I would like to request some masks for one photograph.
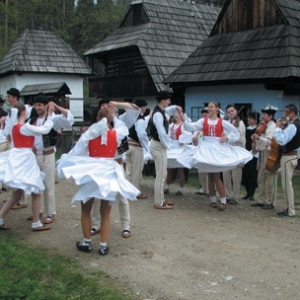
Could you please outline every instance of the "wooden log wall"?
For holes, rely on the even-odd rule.
[[[231,0],[228,5],[226,9],[218,23],[215,27],[212,35],[255,29],[263,27],[278,25],[283,24],[284,20],[280,14],[277,8],[272,0]]]
[[[105,76],[119,75],[126,74],[147,74],[147,68],[139,51],[137,47],[126,50],[121,51],[123,52],[116,52],[115,54],[111,54],[103,63],[105,64],[106,68],[105,72]]]
[[[106,77],[96,78],[89,78],[89,91],[90,97],[97,97],[105,93],[111,98],[115,97],[122,98],[130,98],[151,96],[156,95],[157,91],[150,74],[143,75],[123,75]]]

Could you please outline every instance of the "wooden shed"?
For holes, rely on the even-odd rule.
[[[230,103],[235,103],[242,110],[244,118],[248,110],[259,110],[267,104],[276,105],[282,113],[287,102],[299,105],[300,85],[300,0],[255,0],[251,1],[237,0],[227,0],[208,38],[191,54],[189,58],[166,79],[164,83],[168,83],[175,89],[185,89],[185,93],[189,114],[195,120],[199,115],[199,111],[208,101],[213,99],[219,102],[223,108]]]
[[[141,97],[153,99],[157,92],[169,88],[163,82],[206,38],[210,32],[221,9],[208,5],[190,3],[178,0],[137,0],[131,2],[129,9],[120,26],[117,30],[85,53],[91,67],[96,76],[89,79],[89,89],[91,98],[106,94],[110,97],[119,99]],[[181,93],[175,92],[174,101],[181,104],[184,102]]]

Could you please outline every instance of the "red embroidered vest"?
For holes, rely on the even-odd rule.
[[[18,124],[14,126],[12,130],[12,137],[15,148],[32,148],[34,143],[34,136],[26,136],[21,134],[20,129],[23,125],[24,124]]]
[[[182,129],[183,123],[181,124],[175,129],[176,124],[172,124],[170,127],[171,138],[174,139],[174,137],[177,141],[179,138],[179,137],[182,133]]]
[[[101,144],[102,140],[101,136],[89,141],[88,150],[89,148],[89,153],[90,157],[94,157],[111,158],[115,157],[116,151],[118,145],[117,144],[116,131],[114,130],[108,130],[107,133],[107,145],[103,144]]]
[[[182,125],[184,124],[181,124],[176,130],[175,136],[176,134],[176,140],[178,140],[180,135],[182,134]]]
[[[208,124],[208,118],[204,118],[203,129],[203,134],[204,136],[221,137],[223,132],[222,120],[223,119],[219,118],[216,125],[212,125]]]

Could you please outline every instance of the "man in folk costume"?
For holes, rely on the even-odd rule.
[[[143,99],[138,99],[134,102],[141,110],[137,120],[133,126],[129,129],[129,133],[128,138],[129,149],[126,153],[126,176],[127,180],[131,182],[139,191],[142,178],[142,173],[144,166],[144,153],[143,148],[145,151],[149,151],[149,141],[148,136],[146,131],[147,127],[147,122],[143,116],[145,112],[147,106],[147,102]],[[145,199],[149,196],[141,194],[136,198],[141,199]]]
[[[44,223],[48,224],[54,222],[56,213],[55,202],[55,149],[57,138],[57,132],[58,130],[72,126],[74,122],[74,118],[72,114],[69,110],[59,106],[53,102],[50,102],[48,97],[43,94],[39,94],[34,100],[34,108],[37,114],[37,117],[33,117],[28,120],[31,124],[38,126],[43,125],[47,117],[47,105],[48,103],[54,106],[55,111],[59,112],[61,114],[52,114],[53,127],[49,133],[44,135],[35,137],[34,146],[34,152],[36,155],[37,161],[41,171],[46,174],[45,175],[44,183],[45,187],[44,193],[43,191],[46,216]],[[31,220],[32,216],[28,216],[28,220]]]
[[[256,207],[260,207],[264,209],[273,209],[274,207],[277,195],[277,177],[278,177],[276,172],[272,173],[266,170],[266,164],[270,153],[271,147],[271,142],[276,125],[274,121],[274,116],[277,110],[277,108],[268,104],[262,111],[262,123],[266,124],[265,132],[260,135],[256,134],[256,133],[252,135],[252,139],[254,143],[253,155],[259,150],[258,167],[258,180],[259,194],[257,198],[257,202],[252,203],[251,206]]]
[[[298,155],[297,150],[300,146],[300,122],[297,116],[298,114],[298,109],[294,104],[290,104],[285,107],[285,118],[290,122],[286,128],[282,121],[285,121],[281,119],[277,121],[275,130],[273,136],[277,143],[282,146],[281,151],[280,168],[281,166],[281,180],[283,191],[284,196],[288,207],[281,212],[277,213],[278,216],[282,216],[291,217],[295,216],[294,197],[294,192],[292,184],[292,180],[294,169],[296,168],[298,161]]]
[[[227,203],[237,205],[240,198],[240,189],[242,177],[242,165],[229,171],[223,172],[223,177],[225,189],[226,199],[227,197]],[[245,148],[246,142],[246,128],[244,122],[240,120],[237,114],[238,113],[236,107],[232,104],[226,106],[226,112],[228,115],[229,119],[228,121],[237,128],[240,134],[240,138],[236,141],[229,144],[240,147]]]
[[[182,108],[176,105],[168,106],[171,102],[171,96],[169,92],[165,91],[160,91],[156,97],[157,101],[157,106],[154,108],[152,116],[149,122],[150,134],[152,138],[150,146],[150,152],[154,160],[156,171],[156,176],[154,190],[154,209],[172,209],[174,203],[170,201],[165,201],[164,194],[164,186],[167,175],[167,149],[170,149],[171,138],[169,135],[169,120],[170,116],[175,115],[182,112]]]
[[[140,108],[134,104],[127,102],[121,102],[111,101],[107,98],[99,101],[99,105],[97,109],[103,109],[108,108],[109,103],[113,104],[118,108],[125,109],[125,113],[124,113],[117,118],[116,115],[113,119],[112,124],[114,128],[120,123],[119,119],[125,124],[127,128],[132,127],[136,121],[140,113]],[[122,237],[127,238],[131,237],[130,223],[131,221],[130,216],[130,212],[128,200],[124,197],[118,195],[118,203],[122,229]],[[94,235],[100,232],[100,200],[93,203],[92,217],[93,215],[92,222],[91,234]],[[114,158],[119,164],[124,164],[122,159],[124,152],[128,150],[128,143],[127,138],[122,140],[121,144],[118,148]]]
[[[245,186],[246,194],[242,199],[249,200],[254,200],[254,197],[255,191],[257,187],[257,179],[258,171],[257,169],[258,151],[255,156],[254,155],[251,161],[250,161],[246,164],[245,165],[243,169],[242,184]],[[248,126],[246,129],[246,149],[250,152],[252,152],[252,146],[253,142],[251,137],[255,133],[261,129],[259,127],[258,129],[259,117],[260,119],[260,114],[256,112],[249,112],[248,115]]]

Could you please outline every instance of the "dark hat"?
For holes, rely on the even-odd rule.
[[[161,91],[157,94],[156,99],[158,100],[169,99],[171,98],[171,94],[167,91]]]
[[[11,89],[7,91],[7,94],[14,96],[18,98],[20,97],[20,91],[18,89],[14,88],[9,88]]]
[[[138,99],[136,100],[135,100],[134,104],[138,106],[139,107],[143,107],[148,105],[148,103],[143,99]]]
[[[275,114],[277,110],[277,107],[275,107],[271,105],[267,105],[264,109],[260,110],[264,113],[271,114]]]
[[[1,97],[0,99],[0,103],[5,103],[5,102]]]
[[[260,118],[260,113],[259,113],[255,111],[253,112],[249,112],[248,114],[248,118],[253,118],[253,119],[258,121]]]
[[[204,113],[208,113],[208,108],[206,107],[201,110],[201,114]]]
[[[39,94],[35,97],[35,98],[33,102],[33,104],[37,103],[48,104],[48,103],[50,100],[47,96],[41,93]]]

